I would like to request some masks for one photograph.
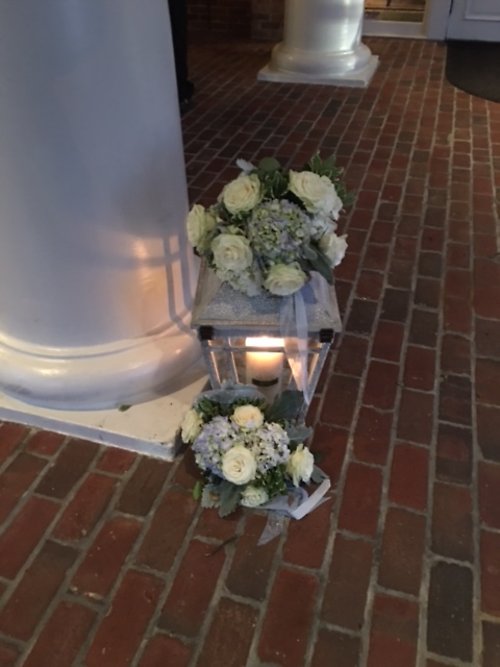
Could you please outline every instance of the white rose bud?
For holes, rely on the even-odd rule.
[[[333,217],[336,221],[343,206],[342,201],[338,195],[334,185],[330,179],[326,176],[320,176],[310,171],[296,172],[291,170],[289,176],[289,190],[299,198],[310,213],[321,213]]]
[[[237,485],[243,485],[248,483],[254,479],[257,467],[255,458],[252,453],[248,449],[241,445],[236,445],[227,451],[222,458],[222,472],[225,479],[230,482]]]
[[[236,407],[231,418],[233,422],[242,428],[251,429],[256,429],[261,427],[264,422],[264,415],[258,407],[251,405],[245,405]]]
[[[255,166],[251,163],[250,162],[240,158],[236,160],[236,165],[240,168],[243,173],[248,174],[255,170]]]
[[[203,246],[208,233],[214,229],[216,225],[216,220],[213,214],[206,211],[206,209],[201,205],[195,204],[190,211],[187,217],[187,231],[188,239],[192,246],[196,248]]]
[[[190,409],[184,416],[181,426],[181,435],[183,442],[188,443],[193,442],[200,432],[203,424],[203,420],[199,414],[195,409]]]
[[[338,266],[344,258],[348,245],[346,239],[346,235],[338,236],[334,232],[324,234],[319,243],[319,247],[323,251],[330,261],[332,267]]]
[[[310,480],[314,466],[314,458],[309,449],[300,444],[290,456],[286,465],[286,471],[292,478],[294,486],[298,487],[301,481],[308,483]]]
[[[268,501],[269,497],[267,491],[263,488],[250,485],[243,490],[240,502],[241,505],[246,507],[253,508],[261,505]]]
[[[211,246],[216,267],[222,271],[232,271],[239,273],[248,268],[252,264],[253,256],[248,239],[244,236],[232,234],[222,233],[213,240]]]
[[[251,211],[260,201],[262,196],[261,189],[261,185],[258,176],[254,174],[249,175],[243,174],[226,185],[223,189],[220,197],[227,210],[234,215]]]
[[[304,284],[306,280],[306,274],[300,268],[298,264],[277,264],[271,267],[264,282],[264,287],[270,292],[275,295],[284,296],[292,294],[299,290]]]

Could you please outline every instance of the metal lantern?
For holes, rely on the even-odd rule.
[[[212,388],[219,388],[225,382],[256,385],[270,402],[285,389],[296,389],[297,385],[292,370],[280,325],[280,314],[283,298],[266,294],[250,297],[219,281],[212,270],[202,263],[193,309],[191,327],[197,329]],[[307,395],[313,395],[335,334],[341,331],[341,323],[334,288],[329,286],[326,291],[329,304],[320,303],[311,284],[307,283],[301,290],[307,319]],[[304,403],[303,414],[307,407]]]

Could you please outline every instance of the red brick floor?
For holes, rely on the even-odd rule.
[[[498,239],[500,176],[500,107],[455,90],[443,79],[445,47],[431,43],[380,39],[368,41],[382,63],[368,91],[257,83],[254,75],[268,57],[263,45],[219,45],[194,49],[192,75],[197,85],[196,106],[183,119],[191,199],[211,202],[227,179],[235,174],[234,158],[256,159],[273,153],[295,168],[317,150],[336,153],[357,200],[342,223],[349,236],[349,255],[337,273],[337,289],[346,330],[331,358],[310,419],[315,423],[314,449],[335,486],[330,502],[265,546],[256,546],[266,518],[244,511],[225,521],[199,507],[190,494],[195,476],[188,455],[170,464],[9,424],[0,425],[0,664],[34,667],[154,667],[356,667],[500,666],[500,269]]]

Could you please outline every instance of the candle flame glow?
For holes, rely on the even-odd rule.
[[[284,347],[284,338],[279,338],[262,336],[260,337],[254,337],[246,338],[246,347],[271,348],[280,348]]]

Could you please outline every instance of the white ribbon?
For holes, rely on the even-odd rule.
[[[331,487],[331,481],[317,466],[315,469],[317,474],[321,475],[323,479],[316,490],[309,496],[306,490],[300,487],[292,489],[287,495],[283,495],[276,498],[259,507],[258,509],[270,510],[269,516],[263,531],[258,541],[258,545],[262,545],[272,540],[282,532],[284,524],[284,518],[287,516],[296,520],[300,520],[306,516],[319,506],[326,501],[325,495]]]
[[[261,509],[283,512],[294,519],[300,520],[315,509],[331,487],[331,482],[329,478],[325,478],[313,493],[309,496],[306,490],[302,488],[293,489],[289,494],[280,496],[259,507]]]
[[[309,388],[308,379],[308,335],[307,314],[302,291],[298,291],[292,295],[284,298],[280,310],[280,332],[284,340],[285,353],[297,388],[303,393],[305,404],[309,405],[312,399]]]
[[[316,272],[312,272],[309,283],[311,286],[317,303],[322,307],[324,307],[329,317],[333,322],[335,319],[335,314],[332,297],[333,286],[328,283],[322,275]]]
[[[304,299],[303,289],[283,299],[280,310],[280,333],[284,341],[285,352],[297,389],[303,393],[305,404],[309,405],[312,399],[309,384],[308,353],[308,326],[306,306]],[[306,287],[311,289],[315,302],[321,307],[325,309],[333,324],[335,316],[329,285],[323,276],[316,272],[312,272],[310,281]]]
[[[319,506],[323,502],[323,498],[331,487],[331,482],[329,478],[326,478],[318,487],[311,496],[310,496],[295,509],[290,512],[290,515],[293,519],[300,520]]]

